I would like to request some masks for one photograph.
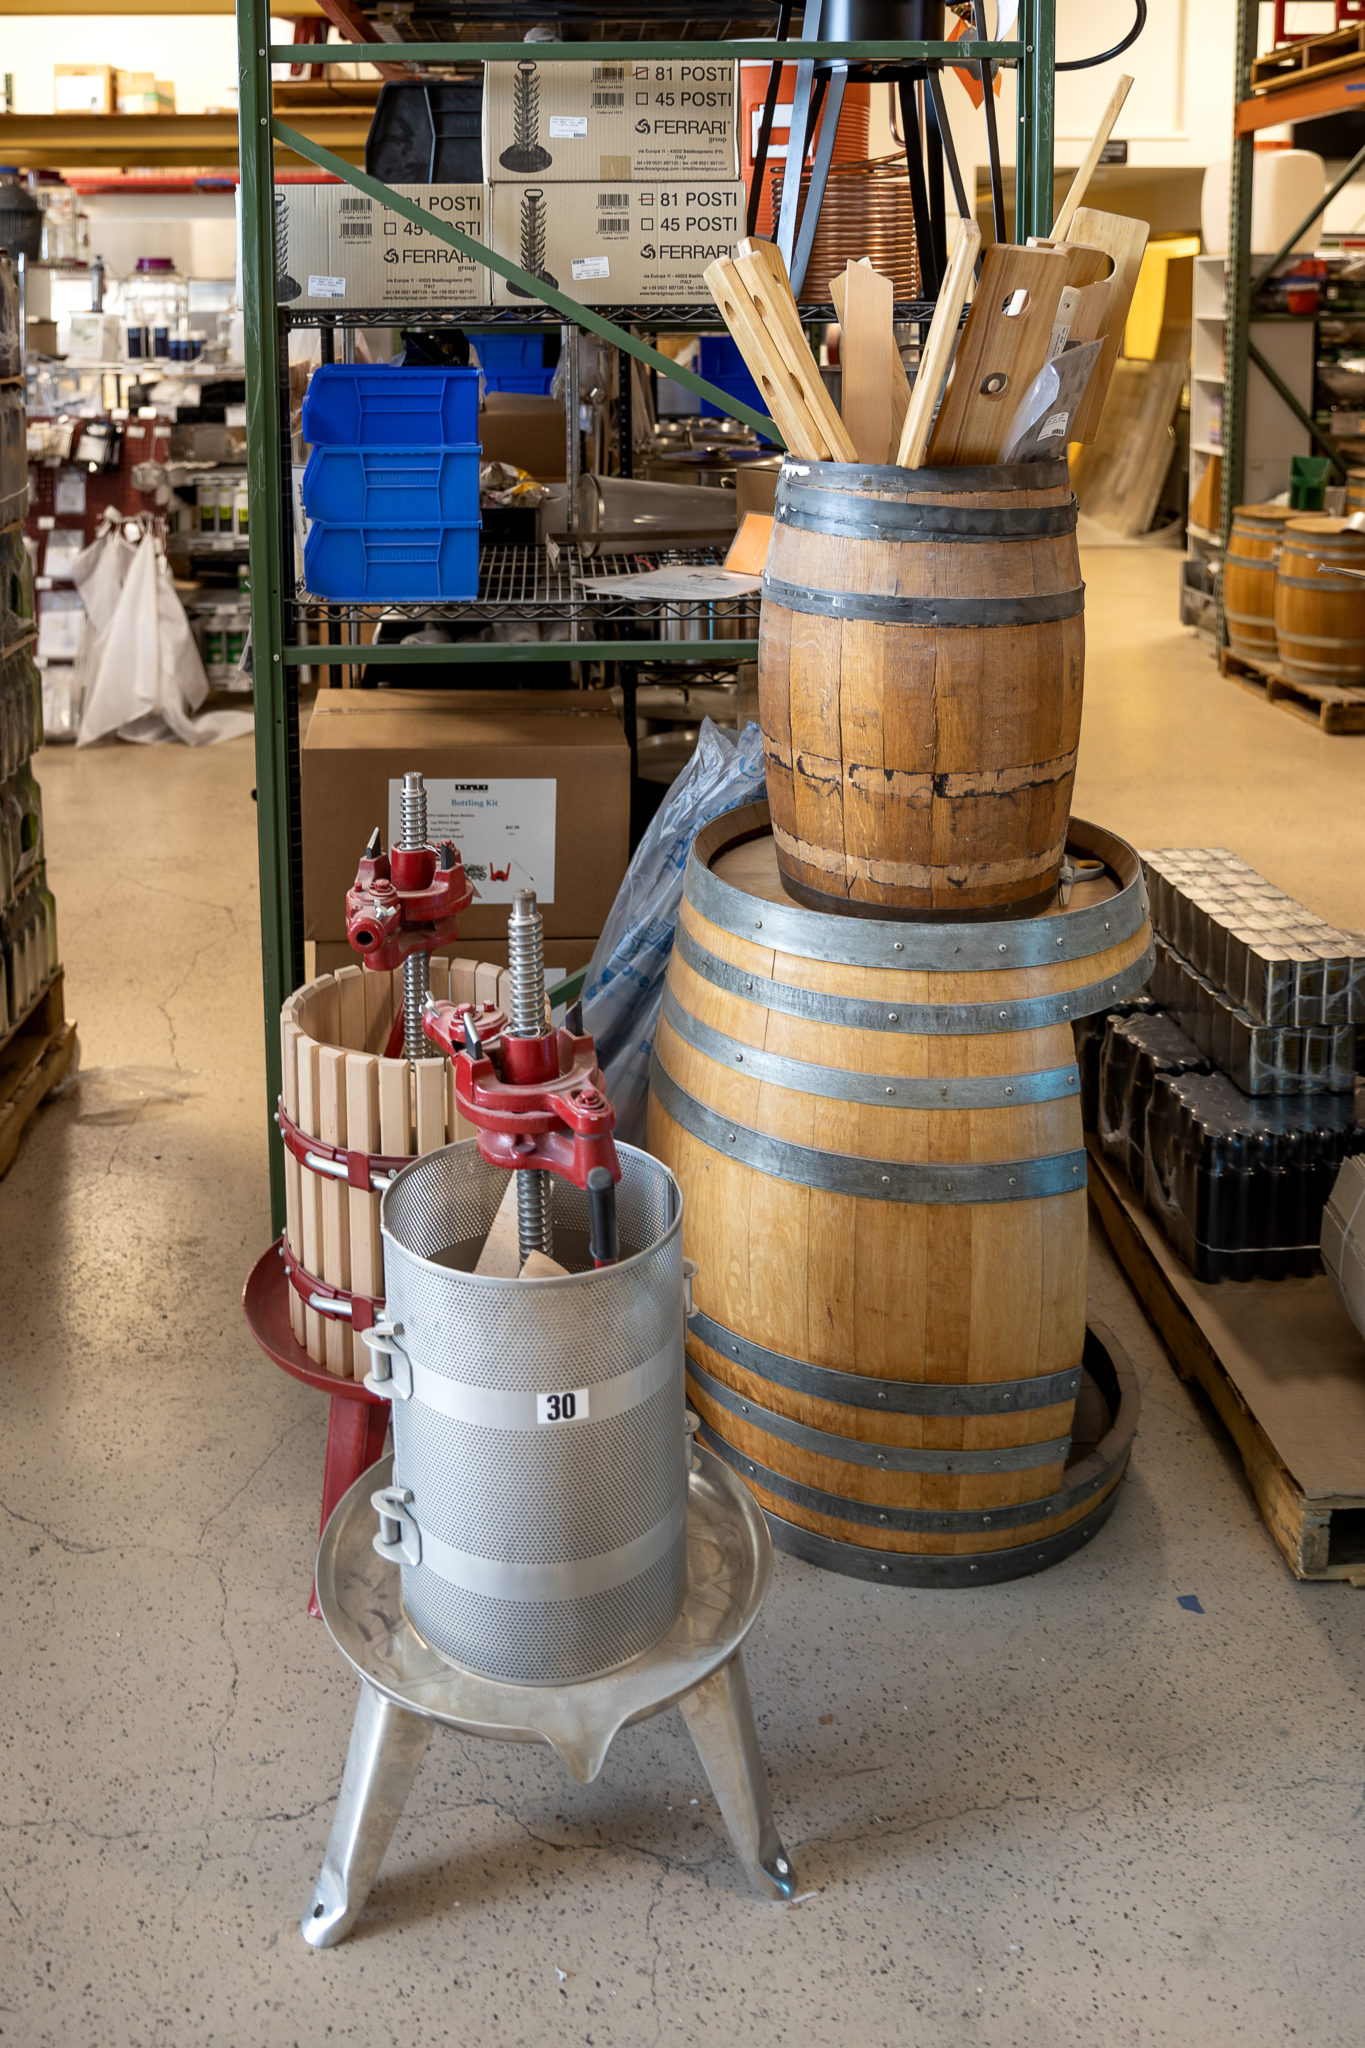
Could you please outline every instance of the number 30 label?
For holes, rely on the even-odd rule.
[[[587,1419],[589,1414],[589,1391],[586,1387],[574,1390],[537,1394],[537,1419],[539,1424],[551,1424]]]

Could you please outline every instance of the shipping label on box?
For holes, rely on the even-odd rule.
[[[490,274],[486,267],[399,214],[345,185],[277,187],[277,295],[281,305],[407,310],[488,305]],[[482,185],[396,185],[393,191],[475,240],[483,241],[485,189]]]
[[[58,113],[110,113],[114,110],[116,73],[113,67],[101,65],[56,63],[54,67],[54,111]]]
[[[518,890],[534,890],[542,905],[554,904],[557,782],[552,778],[495,778],[483,781],[428,779],[426,785],[429,840],[451,839],[460,850],[462,864],[480,903],[511,903]],[[388,845],[401,844],[402,779],[391,777],[388,787]]]
[[[654,177],[731,179],[737,174],[736,69],[734,62],[550,62],[529,60],[486,64],[483,112],[484,172],[492,183],[627,181]]]
[[[533,274],[587,305],[710,301],[703,273],[719,256],[730,256],[745,233],[745,190],[739,182],[692,183],[489,187],[491,247]],[[493,304],[525,304],[526,290],[494,275]]]

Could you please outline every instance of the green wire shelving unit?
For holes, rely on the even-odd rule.
[[[268,0],[237,0],[242,256],[246,346],[247,471],[251,507],[250,562],[267,1106],[271,1120],[280,1087],[279,1011],[302,975],[297,679],[303,666],[355,666],[373,659],[431,664],[509,660],[734,662],[755,658],[757,641],[573,640],[529,646],[479,643],[393,648],[303,646],[290,639],[286,625],[296,606],[290,467],[287,331],[275,293],[274,150],[284,146],[526,289],[554,317],[590,332],[753,425],[762,417],[659,353],[632,329],[549,288],[492,250],[411,205],[390,188],[309,140],[273,115],[271,66],[296,61],[297,47],[271,45]],[[783,61],[811,58],[863,64],[998,62],[1018,70],[1015,239],[1047,233],[1053,210],[1055,0],[1021,0],[1015,41],[786,43]],[[536,61],[773,60],[772,41],[638,40],[535,46]],[[383,43],[310,45],[309,62],[327,65],[381,60],[414,67],[517,60],[527,52],[524,43],[387,41]],[[273,1120],[270,1129],[270,1184],[274,1228],[283,1227],[283,1157]],[[715,314],[697,307],[690,324],[718,326]],[[660,324],[685,324],[671,307]],[[469,312],[468,325],[484,324],[486,312]],[[650,309],[634,308],[621,317],[640,320]]]

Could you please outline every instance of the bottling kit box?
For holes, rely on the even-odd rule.
[[[479,308],[488,304],[491,274],[486,267],[348,185],[276,186],[277,297],[281,305],[293,307],[363,307],[404,311],[435,306]],[[474,239],[484,239],[486,188],[479,184],[419,185],[394,185],[395,192]]]
[[[378,825],[386,849],[398,839],[402,775],[415,768],[427,777],[429,832],[455,841],[478,896],[460,922],[459,943],[443,950],[481,955],[486,943],[506,940],[509,908],[517,889],[534,888],[542,910],[547,939],[592,944],[615,899],[628,860],[630,753],[620,721],[605,698],[571,691],[373,691],[320,689],[301,751],[304,936],[321,944],[345,942],[345,898],[370,831]]]
[[[738,181],[670,180],[666,183],[491,185],[488,236],[492,249],[586,305],[710,301],[703,274],[716,257],[729,256],[745,233],[745,190]],[[493,303],[504,307],[528,303],[526,291],[493,273]]]
[[[489,182],[542,183],[620,182],[661,177],[728,180],[737,176],[737,67],[733,61],[602,62],[544,61],[529,57],[521,61],[486,64],[483,109],[483,171]]]

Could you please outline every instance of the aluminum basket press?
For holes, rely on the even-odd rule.
[[[430,1153],[399,1172],[381,1201],[387,1315],[366,1338],[377,1356],[366,1386],[393,1401],[393,1484],[374,1499],[381,1518],[375,1548],[400,1563],[404,1609],[421,1636],[450,1661],[487,1676],[528,1684],[555,1684],[603,1673],[651,1648],[673,1625],[685,1596],[687,1460],[683,1371],[684,1280],[679,1189],[668,1170],[644,1153],[622,1144],[618,1213],[623,1258],[614,1267],[535,1282],[476,1275],[440,1261],[454,1247],[467,1247],[471,1266],[507,1188],[507,1176],[484,1161],[472,1139]],[[555,1221],[562,1241],[588,1229],[587,1197],[567,1183],[555,1182]]]

